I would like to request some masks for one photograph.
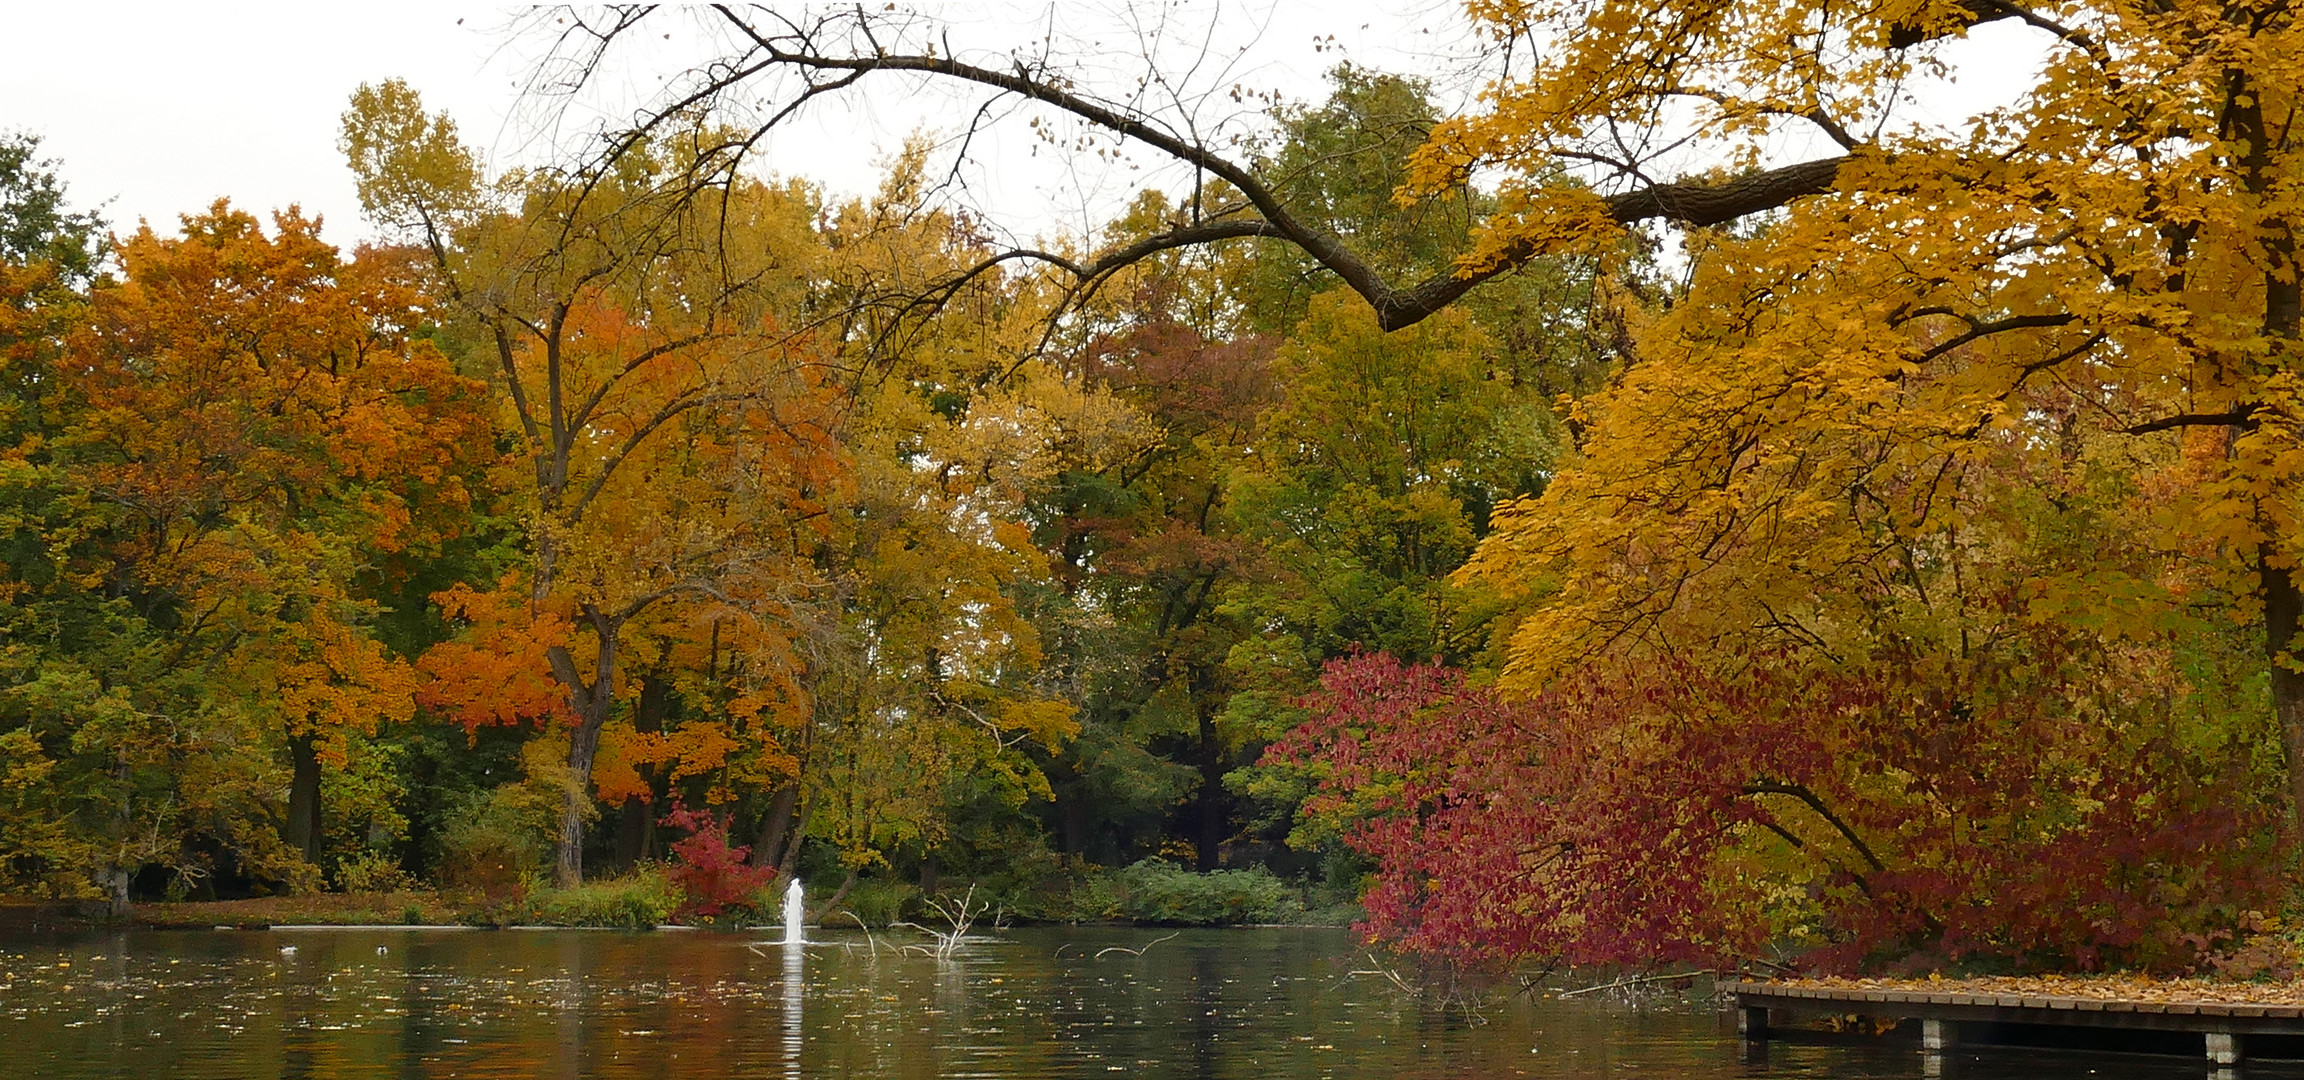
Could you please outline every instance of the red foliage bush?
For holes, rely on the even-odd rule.
[[[2199,942],[2273,896],[2276,802],[2248,790],[2245,740],[2216,745],[2116,693],[2058,682],[2059,658],[2045,648],[2004,670],[1981,663],[1938,693],[1912,690],[1944,682],[1920,672],[1841,674],[1758,656],[1726,676],[1668,660],[1581,674],[1528,701],[1508,701],[1448,670],[1365,655],[1331,662],[1306,723],[1271,750],[1271,759],[1310,765],[1321,782],[1306,812],[1345,818],[1348,843],[1377,861],[1366,929],[1416,951],[1484,961],[1537,957],[1570,963],[1721,962],[1793,943],[1813,966],[1830,970],[1989,955],[2022,964],[2175,966],[2192,962]]]
[[[685,898],[682,914],[717,916],[729,907],[747,904],[753,895],[774,879],[774,869],[748,866],[749,846],[728,844],[729,817],[693,811],[677,804],[661,821],[690,832],[689,836],[671,845],[671,851],[678,861],[669,872],[671,878],[683,891]]]

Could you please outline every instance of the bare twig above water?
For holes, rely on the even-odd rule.
[[[1689,971],[1659,974],[1621,979],[1614,982],[1585,987],[1560,993],[1556,996],[1563,999],[1603,991],[1623,989],[1641,985],[1691,978],[1702,975],[1715,975],[1715,971],[1711,969],[1698,969]]]
[[[843,912],[856,921],[866,935],[873,959],[877,959],[877,943],[868,926],[854,911],[848,910]]]
[[[1339,982],[1370,976],[1382,977],[1397,991],[1411,998],[1434,1002],[1443,1009],[1460,1009],[1468,1022],[1486,1024],[1484,1009],[1487,1003],[1483,992],[1466,988],[1460,980],[1461,971],[1452,967],[1446,970],[1445,981],[1422,979],[1420,985],[1405,978],[1394,968],[1385,965],[1372,954],[1366,954],[1370,968],[1347,971]]]
[[[1099,950],[1094,957],[1100,959],[1109,953],[1118,952],[1141,958],[1147,950],[1160,943],[1174,938],[1180,935],[1180,931],[1168,934],[1147,943],[1143,946],[1133,949],[1120,946],[1112,946]]]
[[[1381,975],[1398,989],[1412,995],[1417,994],[1418,990],[1407,982],[1394,970],[1383,965],[1371,954],[1366,955],[1372,967],[1368,969],[1361,969],[1348,972],[1346,977],[1355,977],[1373,975]]]

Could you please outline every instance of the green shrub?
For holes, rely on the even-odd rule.
[[[415,886],[414,878],[402,869],[396,857],[380,852],[368,852],[346,858],[338,864],[334,876],[337,887],[342,891],[352,893],[405,891]]]
[[[647,864],[620,878],[585,883],[569,889],[541,889],[530,895],[525,920],[539,925],[595,927],[647,928],[666,922],[682,902],[683,896],[661,867]]]
[[[540,871],[551,851],[547,839],[556,821],[557,806],[532,784],[510,783],[491,790],[473,792],[459,800],[438,840],[441,850],[440,875],[445,885],[477,890],[491,907],[520,895],[529,879]]]
[[[1142,922],[1179,925],[1211,925],[1235,923],[1288,921],[1302,913],[1302,906],[1286,883],[1263,868],[1195,873],[1155,857],[1134,864],[1111,875],[1112,914]]]
[[[851,912],[869,926],[882,926],[910,918],[917,913],[920,889],[915,885],[897,880],[869,878],[860,878],[851,888],[839,908],[826,914],[823,920],[826,925],[833,925],[836,919],[841,924],[853,925],[842,912]]]

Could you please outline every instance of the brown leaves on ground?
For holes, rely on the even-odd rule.
[[[1785,980],[1783,985],[1820,989],[1878,990],[1927,993],[2012,994],[2036,996],[2175,1003],[2304,1004],[2304,979],[2274,982],[2241,982],[2202,978],[2157,978],[2134,974],[2065,975],[1898,978],[1850,978],[1834,977]]]

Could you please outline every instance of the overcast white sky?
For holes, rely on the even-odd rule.
[[[550,137],[542,107],[520,95],[539,39],[512,32],[520,17],[506,8],[395,3],[391,4],[28,4],[10,13],[10,63],[0,67],[0,129],[40,135],[44,155],[58,160],[75,205],[105,204],[105,215],[123,232],[143,218],[164,230],[220,196],[261,212],[293,203],[325,216],[328,236],[343,244],[365,237],[350,178],[335,148],[338,116],[359,83],[400,76],[456,118],[466,138],[504,165],[541,152]],[[1254,46],[1236,70],[1247,81],[1306,97],[1319,94],[1321,74],[1345,56],[1381,67],[1419,66],[1456,22],[1454,0],[1257,1],[1181,5],[1193,26],[1215,18],[1231,47]],[[886,92],[823,110],[778,138],[768,158],[775,171],[809,177],[843,193],[870,189],[882,161],[916,128],[956,132],[966,119],[955,99]],[[1006,149],[1028,159],[1002,190],[984,193],[1020,217],[1037,217],[1089,201],[1109,204],[1134,178],[1068,176],[1014,138]],[[1000,7],[938,7],[959,21],[955,40],[999,47],[1027,36],[1046,5]],[[1121,55],[1142,9],[1066,5],[1065,18],[1112,29],[1095,40]],[[646,92],[657,73],[626,69],[609,89],[632,97]],[[1055,231],[1074,222],[1018,225]]]
[[[338,116],[357,84],[404,77],[500,166],[546,154],[555,135],[590,122],[580,113],[554,129],[548,108],[521,94],[541,39],[514,32],[523,17],[509,9],[417,3],[373,4],[29,4],[10,11],[10,63],[0,69],[0,129],[39,134],[80,206],[101,204],[122,232],[146,218],[163,231],[220,196],[260,212],[294,203],[326,217],[328,237],[346,245],[368,235],[335,144]],[[1018,0],[929,5],[952,23],[952,44],[981,56],[1038,37],[1058,11],[1065,53],[1125,84],[1147,28],[1164,36],[1169,58],[1199,57],[1204,37],[1214,45],[1196,76],[1204,87],[1240,82],[1304,99],[1322,95],[1322,74],[1343,59],[1382,69],[1440,74],[1451,96],[1467,91],[1436,59],[1467,51],[1457,0],[1067,0],[1057,7]],[[914,130],[957,133],[979,95],[886,80],[812,113],[768,146],[768,167],[821,182],[837,193],[869,190],[888,155]],[[1016,123],[981,150],[973,194],[1019,233],[1078,232],[1119,203],[1148,173],[1042,152]],[[1962,50],[1969,76],[1960,87],[1934,90],[1931,101],[1946,119],[2024,79],[2036,60],[2014,30],[1989,26]],[[666,52],[623,65],[586,108],[627,111],[681,60],[680,43],[651,43]]]

